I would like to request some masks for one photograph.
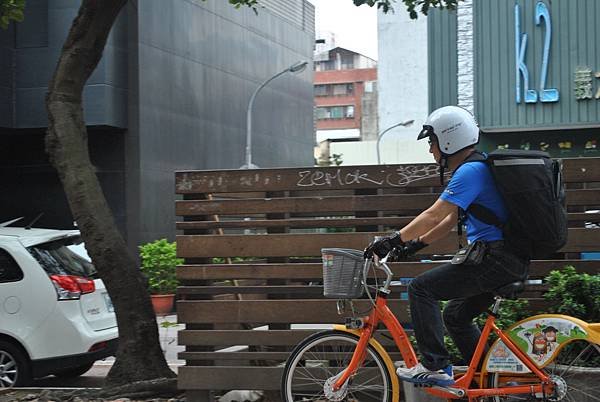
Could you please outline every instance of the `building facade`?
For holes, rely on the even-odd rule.
[[[377,122],[377,129],[372,131],[371,135],[364,136],[361,142],[336,141],[329,144],[329,153],[342,155],[343,163],[356,165],[384,163],[389,164],[430,162],[431,158],[426,141],[416,141],[417,135],[429,112],[429,92],[428,71],[432,68],[446,69],[447,66],[429,66],[428,57],[428,27],[427,18],[421,15],[417,20],[412,20],[402,7],[394,13],[378,12],[378,49],[376,102],[372,104],[376,108]],[[399,124],[413,121],[408,125]]]
[[[376,102],[377,80],[377,66],[375,61],[365,56],[343,48],[336,47],[315,56],[314,67],[315,71],[314,78],[315,113],[317,134],[317,142],[327,139],[353,138],[368,139],[376,136],[377,130]]]
[[[112,30],[103,58],[84,89],[84,106],[91,158],[117,223],[134,252],[140,243],[174,235],[174,170],[238,168],[244,164],[247,108],[251,94],[263,81],[301,60],[312,61],[314,41],[314,8],[307,0],[261,1],[257,14],[246,8],[236,9],[221,0],[178,0],[172,1],[147,0],[127,4]],[[45,92],[70,25],[78,10],[78,2],[31,0],[26,3],[25,21],[0,32],[0,170],[3,194],[0,200],[0,222],[19,216],[31,217],[45,213],[36,225],[57,228],[72,227],[72,219],[59,181],[44,152],[43,139],[47,120],[44,105]],[[253,109],[253,162],[261,167],[312,166],[314,137],[312,68],[298,74],[284,74],[264,88],[257,97]]]
[[[429,96],[428,69],[437,67],[428,64],[428,18],[422,15],[416,20],[411,19],[403,7],[399,6],[395,13],[378,12],[378,75],[379,81],[378,110],[380,133],[384,133],[379,144],[380,163],[399,163],[430,162],[431,158],[425,141],[416,142],[416,138],[429,112]],[[414,122],[408,126],[396,126],[402,122],[410,121]]]
[[[541,149],[557,157],[599,156],[600,126],[600,55],[596,48],[600,40],[600,29],[595,22],[600,19],[600,9],[594,0],[518,0],[514,2],[473,0],[461,5],[471,8],[471,29],[466,26],[460,12],[436,11],[430,15],[430,65],[438,65],[450,61],[457,71],[430,75],[431,109],[447,104],[460,104],[461,83],[472,82],[473,94],[473,109],[483,131],[481,146],[487,150],[502,148]],[[461,64],[458,58],[461,36],[468,30],[472,31],[472,58],[475,68],[470,72],[461,72]],[[433,91],[440,93],[439,97],[432,96]]]

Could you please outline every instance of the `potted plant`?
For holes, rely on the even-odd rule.
[[[155,314],[167,314],[172,311],[175,293],[177,287],[176,270],[176,266],[183,263],[184,260],[176,257],[176,246],[175,242],[169,242],[165,239],[161,239],[139,246],[141,262],[141,269],[147,278]]]

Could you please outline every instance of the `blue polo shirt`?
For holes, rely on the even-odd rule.
[[[465,210],[473,203],[481,205],[489,209],[504,223],[508,217],[508,213],[489,169],[484,162],[477,161],[463,164],[455,171],[448,185],[440,197],[443,200],[451,203]],[[467,238],[469,243],[478,240],[490,241],[503,240],[503,235],[501,229],[493,225],[489,225],[479,220],[467,212],[466,227]]]

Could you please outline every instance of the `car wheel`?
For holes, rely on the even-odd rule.
[[[27,385],[31,382],[31,374],[29,360],[21,350],[13,344],[6,341],[0,340],[0,388],[4,388],[19,387]]]
[[[93,362],[80,366],[59,371],[59,372],[54,373],[54,377],[55,376],[59,378],[73,378],[81,376],[89,370],[90,370],[93,365]]]

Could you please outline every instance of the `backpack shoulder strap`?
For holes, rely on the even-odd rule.
[[[457,232],[459,239],[459,248],[462,248],[461,240],[460,239],[463,234],[463,227],[466,221],[466,214],[468,210],[471,214],[471,209],[472,205],[466,211],[459,207],[458,208]],[[470,162],[486,162],[487,164],[487,159],[486,155],[478,151],[472,153],[455,168],[454,173],[463,165]],[[495,215],[486,208],[482,207],[492,215]],[[490,214],[486,214],[487,217]],[[483,222],[487,223],[486,221]]]
[[[503,228],[503,224],[500,220],[496,215],[496,214],[486,207],[479,204],[472,204],[468,207],[467,211],[479,220],[489,225],[495,226],[501,229]]]
[[[469,213],[479,220],[489,225],[492,225],[502,229],[503,225],[502,221],[497,217],[495,213],[483,205],[475,204],[471,204],[465,211],[459,208],[459,214],[458,225],[459,237],[462,233],[462,227],[466,219],[466,213]],[[475,151],[460,164],[459,167],[466,163],[479,161],[489,163],[490,159],[484,154],[478,151]]]
[[[484,154],[482,152],[476,151],[472,153],[469,156],[459,164],[454,171],[455,172],[457,171],[459,167],[466,163],[479,161],[482,162],[486,162],[488,161],[488,157]]]

